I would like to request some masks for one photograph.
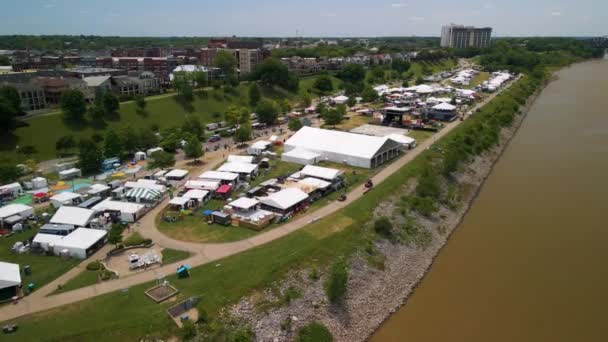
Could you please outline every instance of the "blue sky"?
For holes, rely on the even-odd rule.
[[[0,12],[0,34],[79,34],[145,36],[215,36],[226,35],[249,36],[295,36],[296,30],[303,36],[439,36],[441,25],[451,23],[493,27],[496,35],[504,36],[556,35],[561,36],[608,35],[608,0],[553,1],[549,0],[421,0],[307,0],[303,1],[277,0],[38,0],[6,0]]]

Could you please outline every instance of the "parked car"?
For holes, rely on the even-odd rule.
[[[210,143],[216,142],[221,140],[221,136],[216,134],[214,135],[212,135],[208,140],[209,144]]]

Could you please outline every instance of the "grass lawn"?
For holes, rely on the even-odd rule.
[[[368,226],[376,206],[394,194],[412,177],[417,176],[427,165],[429,157],[438,152],[429,149],[347,207],[283,238],[213,263],[191,269],[191,278],[179,279],[174,275],[167,277],[171,284],[180,290],[179,300],[195,295],[201,296],[201,305],[211,316],[215,316],[224,307],[257,290],[264,289],[280,279],[289,271],[313,264],[323,268],[337,258],[364,247],[373,236]],[[47,340],[80,341],[95,336],[97,341],[138,340],[144,337],[166,337],[175,333],[176,328],[165,312],[169,304],[155,304],[144,295],[143,291],[155,283],[151,282],[132,287],[127,291],[118,291],[45,312],[18,319],[19,331],[6,337],[7,341],[34,341]],[[466,121],[436,144],[442,145],[448,142],[466,127],[478,123],[473,119]],[[490,112],[502,105],[501,96],[483,109]]]
[[[12,252],[11,249],[15,242],[23,241],[32,237],[37,233],[38,229],[31,229],[23,232],[14,234],[7,238],[0,238],[0,261],[19,264],[22,267],[26,265],[30,266],[32,271],[32,275],[26,276],[22,275],[22,283],[26,285],[33,282],[37,289],[46,284],[68,271],[81,261],[73,259],[66,260],[53,256],[37,255],[25,253],[26,254],[17,254]]]
[[[204,123],[221,121],[226,110],[231,105],[237,105],[243,102],[247,103],[247,84],[241,84],[238,89],[240,95],[225,94],[222,90],[207,90],[208,95],[203,97],[196,91],[191,108],[186,108],[177,102],[175,96],[162,96],[147,98],[146,116],[136,114],[136,107],[133,101],[121,103],[118,118],[108,119],[106,127],[93,127],[89,125],[73,125],[65,122],[61,113],[57,112],[31,118],[26,120],[27,126],[19,128],[15,131],[16,140],[0,141],[0,157],[15,162],[21,162],[26,159],[23,155],[18,155],[15,151],[15,146],[34,146],[37,152],[33,157],[38,161],[42,161],[56,158],[55,142],[62,136],[73,135],[78,138],[89,137],[96,133],[103,136],[108,129],[115,130],[129,126],[135,129],[146,128],[156,125],[162,129],[180,125],[188,115],[196,116]],[[273,99],[286,99],[294,101],[300,100],[295,94],[279,88],[262,89],[263,95]],[[311,87],[318,75],[303,78],[301,82],[300,94],[304,93]],[[340,82],[334,78],[336,85]]]
[[[473,78],[468,86],[464,86],[464,88],[472,89],[490,78],[490,73],[486,72],[481,72],[478,74]]]
[[[433,74],[452,69],[457,66],[457,62],[451,59],[447,59],[437,62],[416,62],[412,63],[410,70],[414,73],[412,80],[414,80],[419,77],[424,77],[423,70],[425,65],[431,70],[431,74]]]
[[[311,94],[311,98],[314,98],[317,94],[313,90],[313,86],[316,79],[321,75],[315,75],[302,77],[300,79],[299,95],[302,96],[307,93]],[[343,82],[339,79],[334,76],[329,75],[332,81],[333,87],[333,92],[331,93],[338,91]]]
[[[341,124],[336,126],[335,128],[339,130],[345,131],[349,131],[354,128],[367,124],[372,120],[372,116],[360,115],[352,112],[347,115],[351,118],[350,119],[344,120]]]
[[[95,284],[98,282],[99,271],[88,270],[86,269],[80,273],[76,276],[68,281],[67,283],[62,285],[60,289],[55,290],[51,295],[73,290],[87,286]]]
[[[190,256],[190,252],[172,249],[167,248],[162,250],[162,256],[163,264],[169,264],[177,262],[186,259]]]
[[[432,137],[435,133],[430,131],[414,130],[412,130],[406,135],[416,140],[417,144],[419,144],[428,139]]]

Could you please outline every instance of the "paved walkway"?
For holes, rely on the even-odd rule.
[[[241,241],[225,243],[198,243],[179,241],[168,237],[157,230],[155,222],[156,217],[166,203],[161,204],[151,211],[140,221],[135,230],[144,236],[153,240],[162,247],[191,251],[192,256],[181,262],[195,267],[219,260],[224,258],[273,241],[305,227],[312,222],[325,217],[347,206],[364,195],[365,187],[361,185],[351,191],[344,202],[335,201],[309,214],[301,216],[277,228]],[[20,301],[17,305],[6,306],[0,309],[0,322],[45,310],[80,301],[154,280],[161,276],[169,275],[175,273],[175,265],[166,265],[147,272],[139,273],[122,278],[43,298],[47,294],[56,289],[59,280],[54,281]],[[448,124],[439,132],[383,169],[372,178],[374,184],[379,184],[431,146],[437,140],[449,133],[460,124],[460,119]],[[499,92],[489,96],[470,110],[474,111],[496,97]],[[60,277],[62,282],[75,276],[78,272],[73,270]],[[217,164],[208,163],[204,168],[211,168]]]

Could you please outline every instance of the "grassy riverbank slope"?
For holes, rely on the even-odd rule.
[[[262,289],[279,280],[290,270],[316,265],[322,269],[338,257],[348,256],[356,251],[364,249],[377,236],[369,224],[377,204],[394,195],[394,191],[411,179],[420,177],[443,156],[452,156],[451,147],[474,145],[480,147],[495,143],[494,134],[504,120],[514,115],[517,103],[526,99],[538,85],[538,81],[524,78],[477,113],[436,144],[446,153],[434,149],[428,150],[350,206],[332,215],[290,235],[265,245],[225,259],[212,265],[205,265],[192,270],[192,278],[178,279],[172,275],[168,277],[169,281],[180,290],[180,299],[195,295],[201,296],[201,307],[215,318],[221,309],[258,289]],[[18,320],[20,331],[11,337],[21,341],[38,340],[43,336],[48,340],[81,340],[88,336],[96,336],[100,341],[132,340],[145,336],[163,337],[177,332],[175,326],[166,316],[165,311],[168,305],[152,303],[142,292],[153,284],[143,284],[132,288],[127,292],[116,292]],[[470,135],[477,138],[470,143],[462,142],[463,136]],[[68,329],[56,329],[57,325]]]

